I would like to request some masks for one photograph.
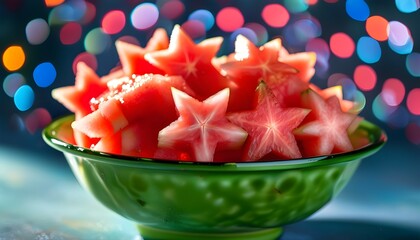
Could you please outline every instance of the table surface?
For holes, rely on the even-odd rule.
[[[132,223],[103,207],[89,194],[83,190],[74,177],[61,154],[52,152],[42,154],[30,152],[24,152],[0,146],[0,240],[19,239],[40,239],[44,240],[59,239],[141,239]],[[295,239],[300,240],[335,239],[420,239],[420,156],[418,148],[402,145],[400,150],[395,147],[384,148],[377,154],[364,160],[349,184],[339,196],[310,218],[302,222],[286,226],[281,240]],[[394,161],[398,161],[397,167]]]

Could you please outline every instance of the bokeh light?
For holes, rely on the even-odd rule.
[[[406,135],[408,140],[414,144],[419,145],[420,145],[420,124],[416,123],[417,122],[413,122],[409,124],[408,125],[405,130]]]
[[[84,16],[78,22],[82,24],[87,24],[92,22],[96,16],[96,7],[93,3],[86,1],[85,2],[85,9]]]
[[[53,8],[50,13],[48,19],[49,24],[52,25],[58,25],[73,21],[78,22],[84,20],[86,14],[89,12],[88,3],[84,1],[66,1],[66,2]]]
[[[374,39],[370,37],[364,36],[359,39],[357,43],[357,54],[360,59],[361,60],[366,63],[370,64],[378,62],[381,58],[382,52],[381,48],[378,42]]]
[[[6,94],[10,97],[13,97],[18,88],[25,84],[26,82],[26,81],[23,75],[19,73],[12,73],[7,76],[6,77],[3,82],[3,89]]]
[[[206,31],[210,30],[214,25],[215,24],[215,20],[213,15],[210,11],[203,9],[198,9],[200,10],[196,10],[189,15],[188,20],[196,20],[201,22],[204,24],[205,28]]]
[[[48,24],[45,20],[41,18],[37,18],[37,19],[32,20],[27,24],[25,29],[26,37],[29,43],[33,45],[38,45],[43,43],[48,37],[50,33],[50,29]]]
[[[351,81],[350,77],[345,74],[341,73],[334,73],[330,75],[327,80],[327,86],[330,87],[340,85],[345,81]]]
[[[256,45],[257,45],[258,41],[258,38],[256,34],[252,29],[246,28],[239,28],[231,34],[230,39],[231,45],[233,46],[235,41],[238,35],[242,35],[245,36],[245,37]]]
[[[391,21],[389,24],[389,34],[388,43],[391,49],[395,52],[399,54],[408,54],[412,52],[414,43],[410,32],[408,28],[402,23],[398,21]]]
[[[141,30],[147,29],[155,25],[159,17],[159,11],[156,5],[152,3],[142,3],[135,7],[131,14],[131,22],[134,28]]]
[[[289,47],[296,48],[300,48],[304,47],[309,40],[316,37],[320,36],[322,31],[319,23],[317,19],[308,14],[302,15],[294,18],[286,25],[282,33],[282,37],[285,41],[285,45]]]
[[[128,35],[125,35],[120,37],[116,40],[118,41],[122,41],[136,45],[140,46],[140,43],[138,39],[132,36]]]
[[[28,85],[21,85],[23,86],[19,87],[15,93],[14,98],[14,102],[17,109],[21,111],[25,111],[31,108],[33,104],[35,97],[35,95],[33,89]]]
[[[360,96],[356,96],[357,92],[357,88],[355,84],[350,77],[344,74],[340,73],[334,73],[329,77],[327,81],[328,87],[338,86],[342,86],[343,98],[349,100],[355,100],[356,97],[360,98]]]
[[[398,79],[394,78],[390,78],[385,81],[382,87],[381,96],[383,100],[387,105],[392,106],[397,106],[401,104],[405,96],[405,87],[403,83]]]
[[[379,95],[375,97],[372,103],[372,111],[376,118],[384,122],[387,122],[389,119],[392,113],[396,111],[399,108],[396,106],[390,106],[385,103],[380,95]]]
[[[316,19],[309,17],[297,20],[293,23],[293,27],[295,30],[296,35],[301,42],[305,43],[310,39],[315,38],[320,36],[322,32],[321,27],[319,23]]]
[[[412,52],[413,50],[414,44],[413,40],[410,36],[406,43],[403,45],[402,46],[396,45],[391,41],[388,41],[389,47],[395,52],[402,55],[408,54]]]
[[[126,21],[125,15],[123,11],[119,10],[113,10],[107,13],[106,13],[102,19],[101,26],[104,32],[108,34],[116,34],[120,32],[125,27]]]
[[[65,0],[45,0],[45,5],[48,7],[53,7],[61,4],[64,3]]]
[[[388,116],[387,123],[390,127],[395,128],[405,128],[408,124],[410,120],[410,115],[406,108],[404,106],[400,106]]]
[[[63,25],[60,31],[60,40],[63,45],[71,45],[76,43],[80,40],[82,33],[82,27],[79,23],[75,22],[70,22]]]
[[[285,6],[290,12],[295,13],[299,13],[303,12],[307,10],[309,6],[307,0],[285,0],[284,3]]]
[[[413,114],[416,115],[420,115],[420,88],[415,88],[409,91],[406,102],[408,110]]]
[[[393,21],[389,22],[389,41],[394,45],[399,46],[403,46],[408,42],[410,37],[410,33],[407,27],[402,23],[398,21]]]
[[[40,64],[34,69],[33,73],[33,77],[35,81],[36,84],[40,87],[44,87],[44,88],[49,86],[55,81],[57,74],[56,70],[53,64],[49,62],[45,62]]]
[[[206,28],[203,22],[202,22],[198,20],[188,20],[181,25],[181,28],[193,39],[199,40],[204,38],[206,35]]]
[[[354,76],[353,77],[356,84],[360,89],[364,91],[368,91],[372,90],[375,86],[377,81],[377,75],[375,71],[371,66],[365,65],[361,65],[357,66],[354,72]]]
[[[315,66],[316,72],[314,73],[318,76],[323,77],[323,76],[327,71],[329,67],[330,49],[327,42],[324,39],[320,38],[313,38],[308,41],[305,47],[305,51],[308,51],[315,52],[317,57],[316,58],[316,62]]]
[[[245,20],[241,12],[238,8],[232,7],[225,7],[218,12],[216,16],[216,23],[218,27],[222,30],[226,32],[232,32],[239,28],[243,26]]]
[[[184,3],[182,1],[178,0],[166,0],[160,7],[159,5],[161,15],[162,15],[168,19],[171,20],[173,20],[179,17],[184,13],[185,9]]]
[[[365,108],[366,104],[366,98],[364,94],[360,91],[356,90],[351,94],[352,96],[346,100],[348,100],[353,101],[354,104],[351,110],[349,110],[355,113],[359,113]]]
[[[23,48],[20,46],[9,46],[4,52],[2,58],[3,64],[7,70],[11,71],[15,71],[20,69],[23,65],[25,62],[26,57]]]
[[[355,48],[355,44],[353,40],[350,36],[345,33],[341,32],[332,35],[330,39],[330,48],[333,53],[338,57],[343,58],[348,58],[352,56],[354,52]]]
[[[288,10],[283,6],[279,4],[267,4],[263,9],[262,14],[261,14],[264,21],[270,26],[276,28],[280,28],[285,26],[288,22],[290,18],[290,16]]]
[[[78,62],[83,62],[87,65],[94,70],[96,70],[98,66],[98,64],[96,56],[87,52],[83,52],[79,54],[78,54],[74,60],[73,61],[72,68],[75,75],[77,71],[77,66]]]
[[[25,118],[25,125],[28,132],[33,134],[37,131],[42,129],[46,126],[51,122],[52,118],[50,114],[47,109],[43,108],[38,108],[34,110]]]
[[[111,44],[111,39],[109,35],[103,32],[101,28],[94,28],[86,34],[84,42],[84,45],[87,52],[97,55],[103,53]]]
[[[419,0],[395,0],[395,3],[398,10],[404,13],[411,13],[417,11],[420,7],[420,5]]]
[[[420,77],[420,53],[415,52],[408,55],[407,54],[406,63],[406,67],[408,71],[412,76],[416,77]]]
[[[267,42],[269,37],[267,29],[262,25],[258,23],[250,22],[252,23],[247,23],[243,26],[246,28],[250,29],[256,34],[257,38],[257,45],[260,46]]]
[[[360,110],[368,102],[375,117],[394,128],[420,129],[419,112],[420,98],[416,78],[420,77],[420,54],[416,45],[418,33],[412,20],[420,7],[419,0],[394,0],[395,4],[386,11],[379,4],[364,0],[295,0],[250,2],[244,1],[232,4],[225,0],[216,1],[211,4],[192,3],[187,5],[184,0],[130,1],[116,3],[111,7],[105,7],[96,1],[76,0],[44,0],[40,2],[47,11],[39,11],[27,16],[22,21],[21,29],[13,29],[25,34],[15,35],[2,49],[2,63],[6,71],[3,75],[2,92],[14,101],[18,112],[13,119],[20,130],[26,130],[33,133],[42,125],[36,118],[46,116],[49,110],[42,106],[36,106],[35,94],[41,88],[47,88],[57,81],[57,75],[62,70],[52,64],[50,52],[43,54],[41,59],[34,57],[42,49],[59,44],[60,53],[67,50],[73,58],[72,67],[75,74],[77,62],[83,61],[94,70],[109,73],[108,63],[103,65],[103,56],[116,53],[111,43],[117,39],[139,45],[146,42],[156,28],[161,27],[170,33],[174,25],[179,24],[196,43],[207,37],[221,36],[225,38],[220,53],[226,54],[232,51],[236,36],[243,35],[259,47],[274,37],[281,37],[283,46],[291,52],[310,51],[317,53],[313,83],[330,86],[341,85],[344,99],[356,102],[354,111]],[[325,17],[320,15],[319,6],[324,12],[341,10],[330,14],[333,20],[335,14],[340,14],[341,22],[326,24]],[[392,59],[396,54],[405,56],[398,56],[399,65],[389,69],[386,59]],[[7,5],[17,11],[24,6],[19,1],[8,0]],[[411,142],[420,144],[420,137],[414,137],[411,130],[406,136]],[[72,76],[60,77],[60,81],[75,80]],[[119,63],[114,63],[110,68],[120,69]],[[37,108],[30,113],[20,113],[32,108]],[[80,53],[80,46],[84,47],[84,52]],[[331,58],[331,54],[341,59]],[[128,35],[133,29],[135,34]],[[404,64],[401,69],[401,58]]]
[[[384,18],[381,16],[379,16],[375,15],[377,16],[372,16],[367,19],[366,24],[366,30],[369,36],[373,38],[378,41],[386,41],[388,38],[388,21]]]
[[[360,21],[364,21],[369,17],[370,13],[370,9],[367,3],[363,0],[346,0],[346,11],[349,16],[355,20]]]

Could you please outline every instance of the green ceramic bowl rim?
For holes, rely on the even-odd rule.
[[[51,147],[64,153],[82,157],[94,161],[106,162],[110,164],[116,164],[142,168],[147,168],[169,170],[192,170],[220,171],[241,170],[245,171],[266,170],[292,169],[328,165],[342,163],[364,158],[373,154],[379,150],[387,142],[387,137],[384,131],[377,126],[365,120],[361,122],[359,127],[367,131],[371,139],[371,143],[361,148],[349,152],[323,156],[296,159],[272,161],[246,162],[234,162],[228,163],[212,162],[208,163],[198,162],[191,162],[172,160],[166,160],[145,158],[126,156],[95,151],[90,149],[77,146],[63,141],[56,136],[57,129],[65,123],[70,122],[74,120],[74,114],[56,119],[43,129],[42,136],[45,142]]]

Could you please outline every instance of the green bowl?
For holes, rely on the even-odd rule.
[[[78,147],[67,142],[72,136],[71,124],[74,116],[69,116],[54,121],[43,130],[43,137],[47,144],[63,153],[80,184],[105,206],[124,217],[136,223],[143,239],[227,239],[231,240],[240,239],[276,239],[282,234],[282,226],[305,219],[322,207],[340,192],[350,179],[362,159],[377,152],[386,143],[386,135],[380,128],[366,121],[362,122],[357,132],[368,137],[370,144],[354,151],[341,154],[300,159],[263,162],[229,163],[194,163],[138,158],[108,154]]]

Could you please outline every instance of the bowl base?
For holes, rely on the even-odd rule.
[[[156,228],[142,225],[138,225],[138,229],[141,235],[144,240],[198,240],[196,239],[205,240],[245,240],[273,240],[278,239],[283,232],[283,228],[272,228],[254,231],[250,232],[228,233],[209,233],[187,232],[182,232]]]

